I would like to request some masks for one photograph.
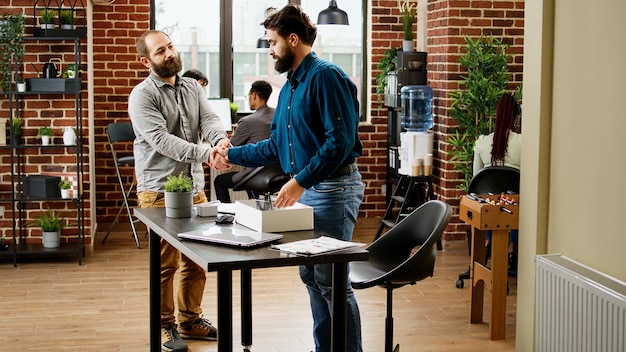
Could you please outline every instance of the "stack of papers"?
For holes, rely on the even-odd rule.
[[[345,241],[330,237],[322,236],[321,237],[312,239],[298,241],[282,244],[272,245],[272,248],[279,251],[292,254],[307,256],[311,256],[340,251],[350,248],[361,247],[365,245],[364,243],[351,242]]]

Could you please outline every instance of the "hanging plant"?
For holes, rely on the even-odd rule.
[[[23,41],[24,29],[24,17],[22,13],[16,14],[9,14],[5,13],[2,17],[2,23],[0,23],[0,90],[5,93],[11,90],[11,85],[13,81],[12,72],[12,67],[21,67],[24,57],[24,45]],[[19,77],[15,77],[16,83]]]

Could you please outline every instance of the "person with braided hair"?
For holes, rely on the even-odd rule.
[[[494,132],[487,135],[483,135],[479,136],[475,144],[474,150],[473,173],[474,177],[484,167],[500,165],[512,167],[518,169],[521,167],[521,145],[522,141],[521,134],[514,131],[515,123],[521,113],[521,109],[515,98],[509,93],[505,93],[500,99],[497,106],[495,126]],[[516,271],[517,256],[516,253],[518,230],[511,230],[509,238],[509,266],[511,270]],[[491,254],[490,247],[491,231],[486,231],[486,238],[487,256]]]

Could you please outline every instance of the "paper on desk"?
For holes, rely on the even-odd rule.
[[[279,251],[294,254],[308,256],[330,253],[339,251],[355,247],[361,247],[365,245],[364,243],[352,242],[345,241],[330,237],[322,236],[317,238],[298,241],[275,245],[272,245],[272,248]]]

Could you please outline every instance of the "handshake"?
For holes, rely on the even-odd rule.
[[[216,146],[212,148],[210,152],[209,165],[218,171],[223,171],[228,170],[232,167],[228,159],[228,148],[232,147],[232,145],[228,139],[221,139]]]

